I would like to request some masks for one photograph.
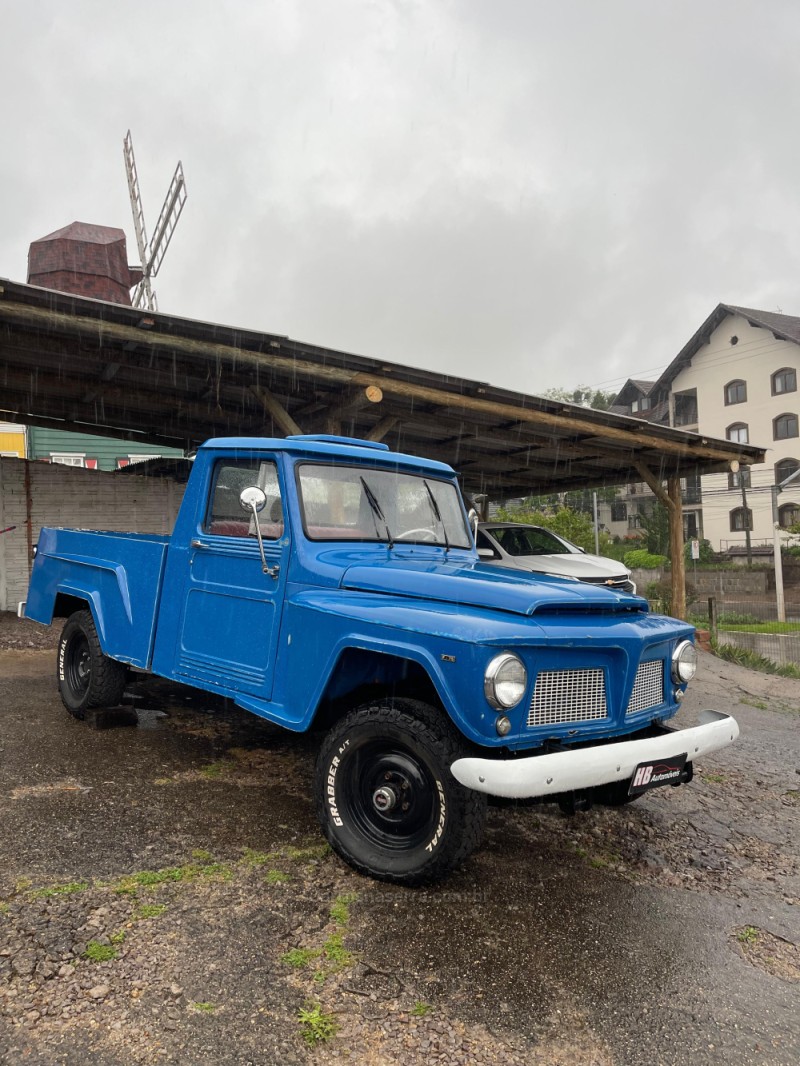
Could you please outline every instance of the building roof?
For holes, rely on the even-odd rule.
[[[777,339],[788,340],[800,345],[800,317],[768,312],[720,303],[712,312],[669,365],[652,387],[652,391],[659,392],[669,387],[679,372],[687,366],[693,357],[708,341],[711,335],[728,316],[741,315],[752,325],[771,331]]]
[[[103,226],[76,221],[33,242],[35,244],[49,241],[66,239],[96,244],[108,244],[126,240],[124,231],[120,228]]]
[[[0,279],[0,418],[191,449],[213,436],[281,436],[301,432],[331,432],[387,443],[394,450],[443,461],[461,472],[466,491],[504,497],[638,481],[642,462],[659,478],[727,470],[732,461],[748,464],[764,462],[764,449],[646,423],[641,420],[503,389],[487,384],[329,349],[280,335],[185,319]]]

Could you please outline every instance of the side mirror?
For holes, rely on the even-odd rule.
[[[266,505],[267,498],[265,492],[261,489],[255,486],[244,488],[240,494],[239,500],[241,508],[249,513],[262,511]]]
[[[277,578],[278,568],[270,568],[266,559],[260,525],[258,518],[258,513],[263,510],[266,505],[266,495],[263,490],[256,486],[250,486],[241,491],[239,501],[242,509],[252,514],[261,558],[263,572]]]
[[[491,560],[496,558],[496,553],[490,548],[478,548],[478,554],[480,559],[485,560]]]
[[[476,510],[472,507],[470,507],[468,513],[469,524],[473,535],[473,539],[475,539],[478,531],[479,517]]]

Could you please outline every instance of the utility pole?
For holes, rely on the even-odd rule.
[[[593,509],[594,531],[595,554],[599,556],[599,537],[598,514],[598,506],[597,493],[595,489],[593,492]]]
[[[742,468],[739,472],[743,511],[743,516],[745,535],[747,562],[748,569],[752,565],[751,526],[747,501],[745,481],[745,470],[750,468]]]
[[[771,487],[772,505],[774,560],[776,588],[776,594],[778,622],[786,622],[782,559],[780,537],[779,517],[777,496],[780,490],[777,484]]]

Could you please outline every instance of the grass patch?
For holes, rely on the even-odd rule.
[[[72,882],[59,885],[44,887],[36,890],[31,893],[31,899],[48,898],[78,893],[86,890],[89,886],[88,882]]]
[[[280,957],[280,961],[294,969],[301,969],[307,966],[312,961],[318,958],[321,953],[320,949],[296,948],[286,952]]]
[[[126,933],[124,930],[120,930],[109,935],[109,939],[112,945],[116,945],[121,944],[125,941],[126,937]]]
[[[227,760],[221,760],[209,764],[200,768],[199,772],[205,779],[213,780],[221,778],[234,768],[234,764]]]
[[[417,1017],[425,1017],[433,1011],[433,1006],[423,1001],[417,1001],[411,1010],[411,1015]]]
[[[10,907],[9,903],[2,901],[4,902],[0,902],[0,915],[5,915],[9,913]]]
[[[211,1013],[215,1011],[217,1007],[217,1005],[213,1003],[205,1001],[197,1001],[192,1003],[192,1008],[196,1011],[204,1013]]]
[[[800,678],[800,666],[793,664],[779,664],[764,656],[750,650],[712,640],[711,645],[712,651],[721,659],[754,670],[785,677]]]
[[[133,914],[133,920],[146,920],[160,917],[167,909],[166,904],[141,904]]]
[[[332,1014],[324,1011],[319,1003],[308,1003],[300,1009],[297,1016],[303,1038],[308,1046],[314,1047],[331,1039],[336,1035],[339,1027]]]
[[[357,893],[348,893],[338,897],[330,909],[330,916],[339,926],[346,926],[349,922],[350,918],[349,907],[357,898]]]
[[[213,864],[215,861],[214,856],[208,851],[204,849],[194,849],[191,854],[193,859],[201,865],[206,865]]]
[[[340,970],[352,965],[355,960],[355,955],[343,947],[343,933],[332,934],[325,942],[322,949],[325,958],[331,965],[333,969]]]
[[[739,942],[745,945],[753,945],[759,940],[759,931],[757,927],[749,926],[745,926],[736,933],[736,937]]]
[[[719,622],[718,628],[724,631],[737,632],[750,632],[760,634],[787,634],[800,632],[800,623],[772,621],[765,622],[756,620],[752,622],[738,623]]]
[[[277,853],[266,853],[245,847],[241,861],[243,864],[252,867],[258,867],[264,865],[269,862],[278,857]]]
[[[723,774],[715,773],[704,773],[701,775],[703,780],[707,782],[721,784],[725,783],[726,778]]]
[[[288,859],[299,862],[315,862],[321,860],[331,853],[330,846],[326,843],[303,846],[299,847],[290,846],[283,849],[283,855]]]
[[[266,883],[274,885],[284,883],[292,879],[290,875],[277,869],[270,869],[267,873],[265,879]]]
[[[739,701],[740,703],[751,706],[757,709],[764,710],[768,710],[769,706],[766,702],[756,699],[750,699],[746,697],[741,697]]]
[[[117,952],[113,946],[101,944],[99,941],[91,940],[82,956],[91,962],[96,963],[104,962],[113,960],[117,958]]]
[[[212,861],[204,863],[188,863],[155,871],[141,871],[122,877],[112,884],[112,888],[115,893],[135,896],[140,888],[149,888],[171,883],[190,882],[200,878],[229,881],[233,878],[233,870],[228,864]]]

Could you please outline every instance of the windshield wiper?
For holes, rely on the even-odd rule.
[[[446,526],[442,518],[438,504],[426,479],[423,479],[423,483],[426,489],[432,509],[436,518],[442,527],[445,545],[445,553],[449,552],[449,541]]]
[[[394,541],[386,519],[381,507],[374,493],[362,475],[360,480],[369,504],[373,512],[374,519],[379,519],[384,525],[389,549],[393,548]],[[378,531],[378,526],[376,520],[376,534]]]

